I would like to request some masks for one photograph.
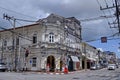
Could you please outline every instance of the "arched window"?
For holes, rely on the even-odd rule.
[[[52,33],[49,33],[49,42],[52,43],[54,42],[54,33],[50,32]]]

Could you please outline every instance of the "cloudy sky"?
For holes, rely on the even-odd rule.
[[[99,17],[101,16],[112,15],[115,13],[115,9],[104,10],[100,10],[100,6],[104,7],[103,8],[107,6],[105,5],[112,6],[114,2],[114,0],[0,0],[0,26],[7,28],[11,27],[11,24],[7,21],[2,19],[4,13],[8,14],[9,16],[13,16],[17,18],[27,19],[29,20],[33,20],[37,21],[39,19],[47,17],[49,14],[54,13],[65,17],[69,17],[73,16],[80,20],[88,19],[93,18]],[[87,21],[83,22],[81,20],[82,30],[82,36],[84,41],[94,40],[99,39],[104,36],[109,36],[113,35],[118,32],[117,28],[111,28],[110,27],[108,24],[108,22],[112,23],[115,19],[116,18],[111,18],[107,19],[103,19]],[[114,51],[118,53],[118,43],[120,43],[119,40],[111,40],[107,42],[109,43],[100,43],[100,40],[97,41],[89,42],[90,44],[99,48],[103,48],[105,50],[109,50]],[[19,26],[23,25],[23,23],[23,22],[19,22],[18,25]],[[25,24],[31,24],[29,23],[24,23]],[[114,36],[113,38],[117,37],[118,36]],[[111,27],[113,27],[113,25],[111,25]]]

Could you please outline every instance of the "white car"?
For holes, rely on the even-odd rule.
[[[96,70],[97,68],[97,66],[95,65],[93,66],[91,66],[90,69],[92,70]]]
[[[7,69],[6,65],[4,63],[0,63],[0,71],[4,71],[4,73]]]
[[[108,64],[108,70],[115,70],[116,66],[115,64]]]

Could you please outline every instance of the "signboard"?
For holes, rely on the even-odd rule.
[[[101,37],[101,43],[107,43],[107,37]]]
[[[30,60],[30,64],[32,64],[32,60]]]

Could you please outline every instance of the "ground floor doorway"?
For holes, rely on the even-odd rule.
[[[49,65],[49,71],[54,72],[55,70],[55,57],[51,55],[47,57],[47,65]]]
[[[60,61],[60,71],[62,71],[63,67],[63,61]]]

